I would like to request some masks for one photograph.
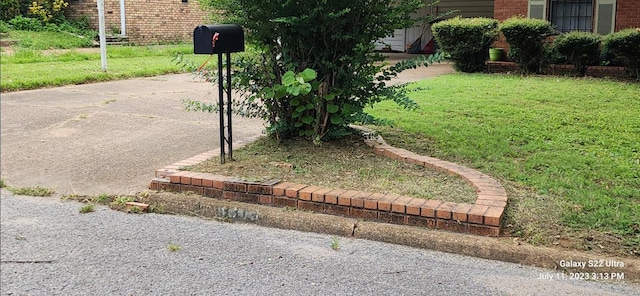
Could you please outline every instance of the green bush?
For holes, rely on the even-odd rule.
[[[20,15],[20,4],[18,0],[0,0],[0,20],[3,21],[8,21],[19,15]]]
[[[624,66],[624,63],[620,57],[618,56],[607,47],[602,44],[601,48],[600,65],[605,66]]]
[[[595,33],[587,32],[570,32],[559,36],[554,41],[554,46],[558,53],[564,56],[568,62],[574,66],[574,72],[580,76],[584,76],[589,65],[598,65],[600,54],[600,46],[602,38],[601,36]]]
[[[384,56],[374,52],[374,41],[388,35],[398,28],[411,27],[416,22],[410,18],[423,4],[423,0],[404,0],[400,1],[372,0],[277,1],[267,0],[200,0],[202,7],[215,13],[213,22],[241,24],[246,33],[246,42],[256,49],[256,54],[251,56],[238,55],[234,63],[233,88],[247,96],[237,102],[235,111],[243,116],[259,117],[267,121],[267,133],[275,139],[298,137],[314,141],[325,140],[342,136],[347,130],[347,124],[370,119],[364,112],[364,108],[382,100],[393,100],[409,108],[416,107],[400,86],[389,86],[389,80],[402,70],[426,63],[433,60],[405,61],[390,67],[383,66]],[[214,107],[204,106],[199,102],[185,102],[190,110],[212,111]]]
[[[454,62],[454,68],[459,71],[464,72],[479,72],[485,70],[485,62],[488,57],[488,51],[498,35],[498,21],[493,19],[485,18],[464,18],[456,17],[437,23],[432,26],[433,33],[438,43],[443,50],[449,54]]]
[[[527,19],[520,17],[513,17],[504,21],[500,27],[500,29],[510,47],[509,58],[515,61],[523,73],[540,73],[544,66],[548,62],[545,55],[546,48],[545,39],[556,32],[548,21],[536,19]]]
[[[613,54],[622,60],[628,71],[631,76],[636,79],[640,79],[640,28],[631,28],[607,35],[604,37],[603,46],[603,51],[605,51]]]
[[[14,30],[35,31],[42,31],[43,29],[43,25],[41,21],[37,19],[33,18],[24,17],[20,15],[10,20],[9,23]]]

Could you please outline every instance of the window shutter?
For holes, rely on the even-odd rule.
[[[538,19],[542,19],[545,20],[546,18],[546,10],[547,0],[529,0],[528,13],[528,18]]]
[[[596,17],[595,21],[596,29],[596,33],[604,35],[614,32],[615,26],[616,0],[598,0],[596,8]]]

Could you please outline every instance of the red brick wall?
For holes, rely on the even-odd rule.
[[[187,41],[191,40],[194,28],[206,22],[207,12],[202,11],[199,7],[196,0],[189,0],[186,4],[180,0],[125,0],[126,21],[125,28],[130,42],[141,44],[164,42]],[[79,0],[77,1],[69,1],[69,6],[66,13],[68,18],[75,19],[87,16],[93,29],[98,29],[98,12],[95,0]],[[105,0],[104,10],[105,14],[105,25],[107,34],[120,32],[120,0]]]
[[[494,0],[494,18],[500,21],[504,21],[512,16],[520,14],[526,17],[527,15],[528,4],[528,0]]]
[[[636,0],[618,0],[617,3],[616,18],[616,22],[615,31],[617,31],[628,28],[636,28],[640,27],[640,1]]]

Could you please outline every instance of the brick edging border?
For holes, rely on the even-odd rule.
[[[621,66],[589,66],[585,74],[587,76],[603,78],[605,77],[626,78],[627,76],[625,67]],[[519,69],[517,64],[515,62],[499,61],[487,61],[487,69],[489,73],[503,73],[516,71]],[[563,75],[572,74],[573,69],[573,65],[552,64],[543,69],[543,74],[552,75]]]
[[[261,183],[249,182],[235,178],[207,173],[180,171],[181,167],[195,165],[213,157],[219,156],[219,151],[212,150],[178,162],[157,170],[149,185],[149,189],[179,192],[190,191],[204,196],[267,205],[296,208],[329,214],[345,216],[374,221],[439,229],[485,236],[499,236],[508,196],[503,186],[493,178],[476,170],[428,156],[422,156],[409,151],[388,145],[383,138],[362,127],[352,126],[365,134],[365,143],[374,149],[376,154],[461,176],[465,180],[476,189],[477,199],[474,204],[447,202],[414,198],[405,196],[321,187],[275,180]]]

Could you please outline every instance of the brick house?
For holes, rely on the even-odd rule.
[[[137,0],[104,0],[105,26],[107,34],[120,34],[121,28],[121,1],[124,3],[125,34],[131,43],[142,44],[165,42],[190,41],[193,35],[193,31],[196,26],[207,22],[208,12],[201,10],[196,0],[147,0],[143,1]],[[92,28],[98,30],[98,13],[96,0],[68,0],[69,5],[65,13],[67,18],[74,19],[88,18]]]
[[[531,18],[544,19],[550,21],[561,32],[575,31],[585,31],[606,34],[622,30],[627,28],[640,27],[640,0],[635,0],[494,0],[494,18],[498,20],[503,21],[515,15],[522,15]]]

